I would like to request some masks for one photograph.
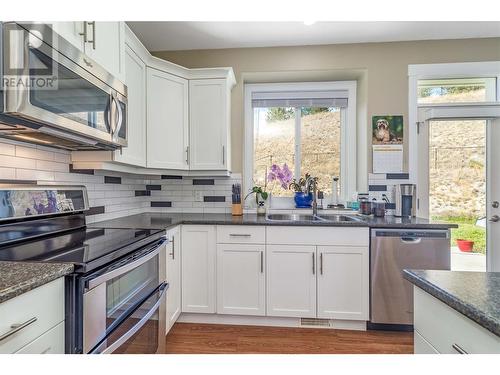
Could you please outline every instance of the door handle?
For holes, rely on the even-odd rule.
[[[455,344],[452,344],[452,348],[456,350],[459,354],[469,354],[466,351],[457,344],[453,343]]]
[[[497,201],[493,201],[491,204],[492,207],[494,208],[498,208],[500,207],[500,203]]]
[[[323,253],[320,253],[320,274],[323,275]]]
[[[500,216],[498,215],[493,215],[489,220],[489,222],[496,222],[500,221]]]
[[[312,256],[312,272],[314,276],[315,274],[315,254],[313,251]]]
[[[264,261],[264,253],[262,250],[260,253],[260,269],[261,273],[264,273],[264,269],[263,271],[264,265],[263,266]]]

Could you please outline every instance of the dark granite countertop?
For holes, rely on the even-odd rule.
[[[73,265],[64,263],[56,263],[14,262],[0,261],[0,303],[4,302],[8,300],[63,276],[70,274],[73,270]]]
[[[474,272],[425,270],[404,270],[403,274],[404,278],[430,294],[498,336],[500,336],[500,272]]]
[[[246,214],[242,216],[233,216],[229,214],[193,213],[186,214],[178,213],[143,213],[105,221],[90,224],[89,227],[126,228],[157,229],[163,229],[181,224],[216,225],[267,225],[290,226],[338,226],[382,228],[439,229],[457,227],[454,224],[434,222],[424,219],[418,218],[406,219],[387,216],[385,218],[359,217],[360,221],[344,222],[339,223],[331,222],[290,221],[286,222],[282,221],[269,221],[264,217],[253,214]],[[321,214],[327,214],[326,211]]]

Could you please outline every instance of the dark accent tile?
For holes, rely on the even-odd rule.
[[[105,206],[96,206],[91,208],[85,212],[85,215],[88,216],[99,214],[101,214],[105,213]]]
[[[110,184],[121,184],[121,177],[108,176],[104,176],[104,182]]]
[[[94,170],[92,169],[75,169],[73,168],[73,164],[69,164],[69,171],[70,173],[74,173],[90,175],[94,175]]]
[[[161,185],[146,185],[146,190],[150,191],[151,190],[161,190]]]
[[[224,202],[226,201],[226,197],[224,196],[204,196],[204,202]]]
[[[386,175],[386,179],[409,179],[409,173],[387,173]]]
[[[161,175],[161,179],[180,179],[184,178],[182,176],[172,175]]]
[[[386,203],[385,206],[386,209],[396,209],[396,204],[394,203]]]
[[[369,191],[387,191],[387,185],[369,185]]]
[[[136,198],[138,196],[151,196],[151,191],[145,190],[139,190],[135,191],[135,193]]]
[[[172,202],[170,201],[152,201],[151,203],[151,207],[172,207]]]
[[[214,179],[193,179],[193,185],[214,185]]]

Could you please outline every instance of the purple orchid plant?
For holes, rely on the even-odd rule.
[[[267,177],[268,182],[276,181],[280,183],[281,187],[286,190],[288,189],[291,182],[293,178],[293,174],[285,162],[282,167],[275,164],[272,165]]]

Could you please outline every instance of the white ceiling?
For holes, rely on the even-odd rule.
[[[126,22],[150,51],[259,47],[309,45],[352,43],[442,39],[453,39],[491,37],[500,37],[500,22],[433,22],[320,22],[307,26],[302,22]]]

